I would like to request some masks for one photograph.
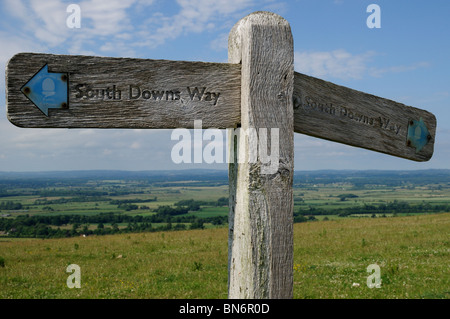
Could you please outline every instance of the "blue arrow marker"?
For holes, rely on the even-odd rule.
[[[407,145],[416,148],[416,153],[420,152],[420,151],[432,138],[422,118],[419,120],[411,120],[408,126]]]
[[[43,112],[48,118],[48,109],[64,109],[68,108],[68,77],[66,73],[49,73],[47,64],[42,68],[21,88],[21,92]]]

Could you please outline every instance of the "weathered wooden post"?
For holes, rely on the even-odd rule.
[[[234,159],[229,165],[230,200],[229,223],[229,298],[293,298],[293,193],[292,189],[294,165],[293,122],[293,104],[292,100],[294,72],[293,59],[293,39],[288,22],[276,14],[265,12],[255,12],[240,20],[231,31],[229,38],[229,63],[241,63],[241,121],[236,133],[231,135],[229,147],[233,148]],[[276,151],[274,147],[279,147],[278,169],[274,172],[264,173],[262,169],[264,166],[259,155],[254,164],[249,159],[260,151],[259,147],[265,147],[251,138],[252,130],[260,137],[260,128],[269,131],[274,128],[279,130],[279,141],[274,145],[273,139],[266,138],[271,152]],[[236,135],[236,144],[232,135]]]
[[[436,117],[429,112],[298,73],[293,72],[293,40],[288,22],[278,15],[268,12],[255,12],[240,20],[231,30],[229,38],[229,63],[215,63],[23,53],[11,57],[6,69],[6,101],[8,119],[17,126],[35,128],[142,128],[146,129],[195,128],[195,120],[202,120],[202,128],[231,128],[229,141],[232,157],[229,166],[230,196],[229,235],[229,298],[293,298],[293,191],[294,154],[293,135],[296,132],[417,161],[428,161],[433,154],[436,129]],[[266,159],[270,152],[270,164]]]

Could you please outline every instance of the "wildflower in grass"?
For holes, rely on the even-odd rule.
[[[299,272],[304,272],[306,269],[306,265],[298,264],[294,264],[294,271]]]

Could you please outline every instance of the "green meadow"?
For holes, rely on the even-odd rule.
[[[227,228],[111,235],[56,239],[2,239],[0,243],[0,298],[215,298],[227,298]],[[450,298],[449,245],[450,213],[402,217],[345,219],[294,224],[294,298],[414,298]],[[81,288],[68,288],[66,267],[71,264],[79,265],[81,270]],[[372,264],[380,265],[381,288],[368,288],[367,283],[368,276],[367,267]]]
[[[0,299],[57,298],[122,298],[227,298],[227,291],[228,181],[226,172],[195,172],[184,173],[77,172],[48,175],[0,175]],[[333,298],[446,299],[450,297],[449,247],[450,229],[450,171],[395,172],[387,171],[298,173],[294,179],[294,298],[303,299]],[[67,280],[71,273],[66,271],[68,265],[79,265],[81,272],[81,288],[68,288]],[[373,264],[380,268],[381,288],[368,288],[368,277],[373,274],[367,270]]]

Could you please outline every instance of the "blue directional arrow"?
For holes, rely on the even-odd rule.
[[[48,117],[48,109],[64,109],[68,108],[68,78],[67,73],[48,73],[48,65],[46,64],[19,90],[32,102]]]
[[[416,153],[420,152],[420,151],[432,138],[422,118],[419,120],[411,120],[408,126],[407,145],[411,147],[416,147]]]

